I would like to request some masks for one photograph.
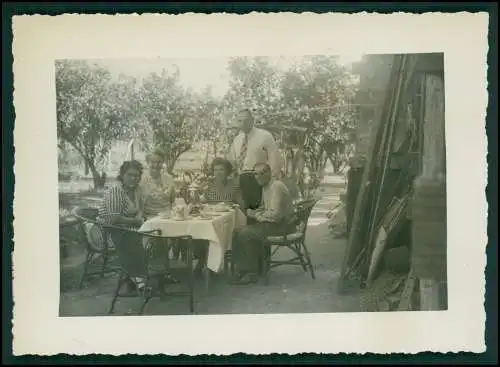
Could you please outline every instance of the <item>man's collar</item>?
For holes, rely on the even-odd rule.
[[[245,135],[250,136],[256,129],[256,128],[254,125],[248,133],[247,133],[243,131],[241,131],[244,137]]]
[[[271,178],[270,181],[262,188],[267,188],[271,187],[275,180]]]

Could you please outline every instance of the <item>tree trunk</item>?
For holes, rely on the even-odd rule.
[[[172,172],[178,159],[183,152],[177,151],[173,152],[171,152],[167,154],[167,158],[165,162],[168,174],[172,174]]]
[[[295,169],[297,157],[298,155],[294,153],[292,149],[288,149],[287,152],[286,172],[286,176],[289,177],[295,178],[296,177],[295,173]]]
[[[330,156],[330,161],[332,165],[334,172],[334,174],[338,174],[340,169],[342,165],[342,159],[340,154],[339,153],[335,153]]]
[[[84,174],[86,177],[89,173],[89,164],[88,164],[86,159],[84,159]]]
[[[174,157],[170,156],[165,160],[166,169],[169,174],[172,174],[174,166],[175,166],[176,160]]]
[[[100,174],[98,171],[94,161],[87,159],[85,159],[85,163],[87,168],[89,169],[92,174],[93,182],[94,189],[99,189],[104,187],[104,183]]]
[[[325,152],[322,162],[322,170],[324,171],[325,168],[328,161],[328,156]]]

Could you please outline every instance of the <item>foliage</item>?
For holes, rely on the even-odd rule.
[[[164,69],[160,75],[153,73],[144,78],[141,86],[139,96],[140,114],[151,130],[153,139],[153,147],[163,150],[168,172],[171,172],[178,157],[183,153],[191,149],[193,140],[193,131],[194,121],[192,118],[194,111],[194,103],[192,94],[189,90],[187,91],[179,84],[180,72],[177,70],[170,74]]]
[[[97,65],[91,65],[85,61],[73,60],[58,60],[56,64],[57,133],[62,144],[67,143],[79,153],[83,159],[86,166],[92,173],[95,186],[100,185],[100,177],[98,166],[103,160],[114,142],[118,139],[126,137],[132,133],[130,120],[134,113],[135,79],[122,76],[117,80],[113,80],[108,70]]]
[[[114,80],[109,71],[104,68],[81,61],[59,61],[56,65],[57,115],[60,148],[65,151],[68,144],[79,153],[95,178],[99,175],[98,168],[115,140],[138,137],[146,149],[159,148],[163,151],[167,170],[171,172],[180,155],[192,149],[203,151],[205,169],[211,157],[224,154],[232,141],[234,130],[228,129],[236,112],[243,107],[252,109],[259,125],[273,132],[281,148],[285,164],[285,175],[297,179],[302,188],[314,186],[320,181],[328,159],[337,171],[349,159],[356,112],[350,105],[356,89],[349,72],[337,63],[335,57],[325,56],[296,57],[287,69],[278,65],[284,59],[239,57],[230,59],[227,66],[230,76],[229,89],[222,98],[217,98],[210,88],[197,92],[184,88],[180,82],[180,71],[151,73],[138,82],[133,78],[122,75]],[[305,176],[306,170],[309,174],[309,181]]]
[[[295,146],[297,142],[303,147],[305,164],[310,172],[314,172],[320,175],[325,166],[326,160],[342,154],[346,144],[349,140],[354,127],[354,116],[349,105],[353,98],[355,92],[351,77],[347,70],[338,65],[334,57],[326,56],[314,56],[305,58],[292,66],[286,73],[282,85],[283,97],[285,108],[288,112],[288,118],[291,123],[306,129],[306,133],[301,135],[303,139],[297,139],[297,134],[290,136]]]
[[[214,96],[210,87],[206,87],[201,93],[194,96],[196,107],[194,114],[194,119],[199,122],[194,133],[194,141],[197,142],[197,149],[204,152],[203,171],[205,175],[208,171],[210,157],[220,156],[225,155],[227,147],[230,145],[232,138],[226,133],[227,129],[227,122],[223,118],[223,101]]]
[[[269,116],[279,111],[283,104],[281,96],[281,82],[283,74],[282,70],[269,62],[267,58],[261,57],[250,58],[244,57],[229,59],[228,67],[231,77],[228,91],[225,97],[225,105],[233,113],[242,108],[249,108],[255,111],[257,119],[265,115]]]
[[[273,131],[282,149],[285,162],[285,174],[296,178],[304,189],[304,168],[309,170],[311,184],[319,182],[327,160],[338,170],[348,160],[357,112],[351,104],[356,92],[355,84],[349,71],[338,64],[335,57],[325,56],[299,57],[286,71],[270,63],[268,58],[236,58],[230,61],[228,67],[232,77],[229,90],[226,98],[230,105],[250,107],[256,111],[256,116],[269,130]]]

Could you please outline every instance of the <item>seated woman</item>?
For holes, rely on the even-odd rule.
[[[217,157],[212,161],[211,168],[211,177],[203,191],[204,201],[210,204],[222,202],[229,202],[237,204],[243,207],[242,197],[236,180],[233,180],[230,176],[233,170],[232,164],[226,159]]]
[[[148,171],[143,174],[140,186],[144,202],[144,213],[146,218],[156,217],[161,212],[171,207],[175,199],[175,189],[174,180],[172,176],[163,171],[164,160],[162,151],[156,150],[146,156],[146,160],[148,165]],[[170,246],[158,246],[156,256],[167,256],[170,249]],[[172,275],[168,274],[166,280],[173,283],[179,282]]]
[[[123,162],[119,170],[118,183],[110,188],[105,194],[99,210],[97,221],[104,224],[136,230],[143,224],[144,218],[143,213],[144,205],[143,198],[139,189],[139,183],[141,179],[143,168],[140,162],[133,160]],[[132,291],[136,284],[138,288],[144,287],[144,270],[140,266],[140,262],[131,261],[134,257],[143,255],[143,252],[139,253],[134,253],[138,250],[136,246],[114,245],[120,259],[124,264],[131,278],[129,284],[129,290]],[[115,231],[109,238],[113,244],[119,243],[121,244],[127,241],[127,233],[121,234]]]
[[[163,153],[157,150],[146,156],[146,159],[149,170],[144,174],[140,185],[144,198],[144,211],[147,218],[156,216],[161,212],[170,207],[173,203],[175,199],[175,189],[173,177],[167,174],[162,171],[163,165]]]
[[[230,178],[233,169],[232,165],[228,160],[218,157],[212,161],[210,171],[210,178],[205,186],[202,190],[203,194],[203,202],[210,204],[214,204],[222,202],[239,204],[243,208],[243,201],[236,181]],[[207,241],[201,240],[196,242],[195,253],[199,261],[195,270],[198,275],[205,264],[206,264],[208,252],[208,245]]]

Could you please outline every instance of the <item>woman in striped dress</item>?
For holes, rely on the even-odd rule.
[[[103,201],[99,209],[99,215],[98,219],[101,223],[133,229],[137,229],[142,225],[144,218],[143,214],[144,206],[144,201],[139,188],[139,183],[141,179],[143,169],[140,162],[134,160],[132,161],[126,161],[121,165],[117,179],[119,182],[113,186],[105,193]]]
[[[104,198],[99,209],[98,222],[118,227],[136,230],[143,224],[144,220],[143,210],[144,206],[143,197],[139,189],[139,183],[141,179],[143,168],[140,162],[134,160],[130,161],[125,161],[120,167],[117,179],[119,182],[113,186],[105,193]],[[127,270],[130,276],[129,290],[132,291],[136,285],[139,289],[144,286],[144,276],[140,261],[133,261],[145,255],[137,246],[125,246],[128,239],[127,233],[113,232],[109,237],[116,250],[118,255],[122,263],[126,264]],[[118,242],[121,246],[115,246]]]

